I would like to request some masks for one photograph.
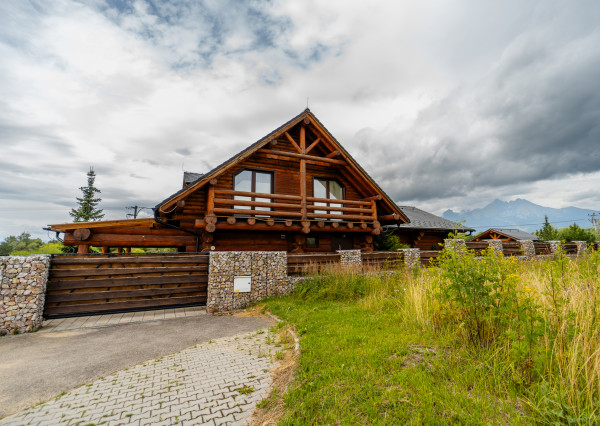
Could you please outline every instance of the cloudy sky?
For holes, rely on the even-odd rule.
[[[600,1],[563,0],[483,2],[479,0],[431,1],[297,1],[73,0],[0,1],[0,238],[25,231],[47,239],[41,228],[47,224],[66,222],[91,165],[95,169],[107,219],[125,218],[127,205],[152,206],[181,187],[182,171],[206,171],[302,111],[308,103],[314,113],[398,203],[414,205],[438,214],[444,210],[482,207],[497,197],[505,201],[520,197],[550,207],[600,208]]]

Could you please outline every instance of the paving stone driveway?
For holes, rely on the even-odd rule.
[[[274,365],[275,346],[267,343],[268,329],[261,329],[255,332],[215,340],[126,369],[83,386],[47,402],[0,421],[0,425],[101,424],[111,425],[130,424],[140,425],[203,424],[246,424],[258,402],[267,396],[271,383],[269,371]]]

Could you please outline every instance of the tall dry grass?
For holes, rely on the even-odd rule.
[[[486,331],[486,344],[472,347],[476,356],[478,351],[487,357],[490,373],[498,376],[498,381],[509,382],[521,397],[526,399],[540,421],[549,423],[558,422],[592,423],[600,422],[600,253],[592,252],[574,260],[561,254],[554,258],[526,261],[503,257],[492,252],[484,262],[470,264],[470,268],[486,267],[487,278],[500,284],[493,290],[491,300],[499,306],[511,307],[508,311],[492,307],[482,315]],[[335,265],[322,269],[318,275],[304,281],[297,289],[301,297],[325,300],[355,300],[368,310],[395,310],[407,324],[446,335],[455,335],[455,344],[470,345],[465,336],[465,311],[440,296],[449,277],[442,264],[437,267],[420,270],[399,269],[390,271],[380,271],[375,268],[357,269]],[[512,301],[503,306],[502,299]],[[467,261],[482,262],[473,258]],[[467,267],[463,273],[470,274]],[[497,319],[503,315],[504,321]]]

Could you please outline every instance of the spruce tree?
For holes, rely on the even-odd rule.
[[[538,236],[541,240],[546,241],[558,240],[559,236],[559,231],[550,224],[548,220],[547,214],[545,217],[545,221],[542,228],[534,233]]]
[[[96,221],[101,219],[104,217],[103,210],[96,207],[101,200],[96,194],[102,192],[94,186],[95,179],[96,175],[91,166],[87,176],[87,186],[79,187],[82,192],[82,197],[77,197],[77,201],[80,206],[76,209],[72,209],[69,214],[74,218],[73,222],[81,222]]]

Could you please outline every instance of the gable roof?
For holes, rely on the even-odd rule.
[[[475,236],[475,238],[479,238],[482,235],[493,232],[500,234],[506,237],[515,239],[516,240],[537,240],[540,238],[535,235],[526,232],[518,229],[491,228]]]
[[[467,227],[459,223],[448,220],[412,206],[398,206],[411,222],[405,223],[398,225],[398,228],[403,229],[425,229],[445,231],[474,232],[475,229]]]
[[[282,134],[296,125],[301,121],[308,118],[315,127],[340,151],[341,155],[362,177],[367,182],[374,188],[392,211],[398,215],[400,220],[406,222],[410,221],[395,203],[354,159],[341,145],[322,124],[314,114],[307,108],[302,112],[265,136],[203,175],[197,180],[178,191],[156,205],[155,209],[159,212],[163,212],[176,202],[201,187],[208,183],[211,179],[215,178],[242,160],[247,158],[266,145],[274,138]]]

